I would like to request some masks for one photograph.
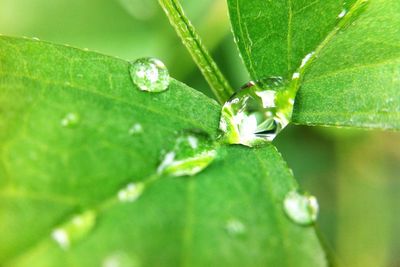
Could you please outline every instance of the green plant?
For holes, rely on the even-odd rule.
[[[213,139],[217,139],[221,107],[212,100],[176,80],[172,80],[167,91],[160,93],[141,92],[131,81],[128,62],[96,53],[34,40],[1,36],[0,41],[0,179],[0,222],[1,226],[0,261],[3,266],[92,266],[116,262],[123,266],[327,266],[329,262],[313,227],[293,223],[284,212],[283,203],[287,192],[298,189],[289,167],[271,143],[258,148],[224,145],[219,148],[219,155],[209,167],[193,177],[161,177],[157,172],[163,150],[172,150],[182,131],[203,130]],[[400,5],[394,0],[347,1],[344,5],[338,1],[293,1],[228,0],[233,31],[245,64],[252,78],[258,80],[271,76],[283,76],[296,96],[292,122],[298,124],[359,127],[396,130],[400,128],[399,104],[399,19]],[[176,0],[160,0],[172,23],[209,83],[217,99],[222,105],[234,92],[208,53]],[[62,248],[52,238],[55,228],[68,229],[70,244],[65,243],[65,235],[57,236]],[[120,202],[117,197],[122,188],[130,201]],[[309,60],[301,67],[303,58],[309,54]],[[139,123],[141,130],[131,128]],[[299,78],[292,79],[294,73],[298,73]]]

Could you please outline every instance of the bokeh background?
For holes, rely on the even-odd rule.
[[[400,266],[400,133],[317,127],[310,127],[291,125],[274,141],[293,170],[302,188],[318,197],[321,210],[317,226],[319,232],[338,265],[355,267]],[[92,50],[129,60],[145,56],[158,57],[166,63],[172,76],[209,95],[210,90],[185,49],[170,26],[156,0],[0,0],[0,34],[15,36],[37,37],[43,40]],[[224,73],[234,87],[238,88],[250,79],[238,55],[230,29],[225,0],[181,0],[186,12]]]

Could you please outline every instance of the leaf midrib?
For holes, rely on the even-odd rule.
[[[322,52],[331,42],[337,34],[339,32],[348,25],[349,21],[354,18],[354,15],[358,9],[362,7],[362,4],[366,2],[366,0],[357,0],[351,7],[347,13],[338,23],[326,36],[316,48],[313,54],[304,66],[303,68],[299,68],[298,72],[300,73],[300,77],[302,77],[305,75],[315,60],[319,57]],[[298,91],[304,79],[300,78],[302,79],[299,83],[296,79],[292,80],[291,85],[295,87],[296,91]]]

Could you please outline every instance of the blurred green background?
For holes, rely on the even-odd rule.
[[[339,266],[400,266],[400,133],[297,126],[292,125],[274,141],[293,170],[303,189],[318,197],[321,209],[317,227]],[[210,90],[169,24],[156,0],[0,0],[0,33],[6,35],[36,37],[43,40],[92,50],[129,60],[145,56],[153,56],[162,59],[168,67],[173,77],[186,83],[196,89],[210,95]],[[238,88],[249,80],[248,76],[241,62],[231,34],[225,0],[181,0],[186,12],[198,30],[205,44],[211,51],[220,67],[234,87]]]

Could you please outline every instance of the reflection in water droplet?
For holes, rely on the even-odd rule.
[[[280,77],[271,77],[255,82],[250,82],[239,91],[232,96],[230,100],[225,103],[222,109],[220,124],[220,130],[224,132],[224,141],[231,144],[242,144],[248,146],[255,146],[263,143],[272,141],[281,130],[289,123],[292,113],[294,100],[289,91],[287,90],[286,85]]]
[[[129,129],[128,133],[131,135],[133,135],[138,134],[143,132],[143,128],[141,124],[137,123],[136,123]]]
[[[214,142],[212,142],[206,134],[190,132],[192,133],[186,133],[177,138],[175,145],[172,151],[165,154],[163,159],[157,170],[158,174],[163,175],[179,176],[194,175],[198,173],[210,165],[217,155],[216,147]]]
[[[142,91],[155,92],[159,92],[167,90],[170,82],[170,78],[169,73],[167,69],[164,64],[160,60],[153,58],[142,58],[130,63],[129,69],[132,80],[137,87]]]
[[[313,223],[317,220],[318,212],[319,208],[317,200],[314,196],[308,195],[304,195],[300,194],[296,191],[290,191],[286,196],[284,200],[284,209],[289,218],[293,221],[298,224],[304,225],[308,225]]]
[[[81,214],[76,215],[69,220],[65,223],[58,227],[53,230],[51,236],[59,246],[63,249],[68,249],[72,243],[79,241],[81,239],[91,231],[95,224],[96,216],[95,212],[88,210]]]
[[[75,126],[79,123],[80,119],[78,114],[72,112],[67,114],[62,119],[60,123],[62,127],[71,127]]]
[[[145,187],[143,183],[129,183],[126,187],[122,188],[118,193],[118,199],[122,202],[132,202],[139,198],[143,192],[143,191]]]
[[[246,232],[246,228],[244,224],[239,220],[235,219],[231,219],[227,221],[225,228],[228,233],[232,235],[240,235],[245,233]]]

